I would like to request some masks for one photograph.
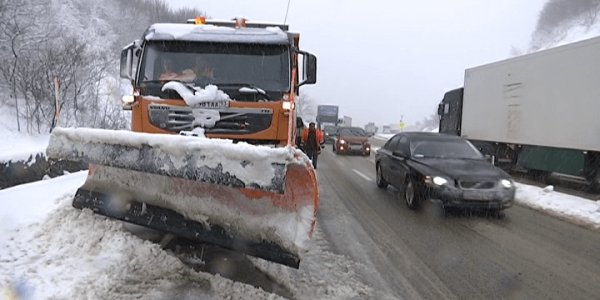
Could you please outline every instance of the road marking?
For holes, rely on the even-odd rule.
[[[374,181],[366,175],[359,171],[355,169],[352,169],[353,171],[354,172],[363,178],[368,181]]]

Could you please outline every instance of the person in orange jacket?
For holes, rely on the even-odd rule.
[[[295,138],[295,143],[296,147],[304,152],[303,146],[302,143],[302,138],[301,138],[303,130],[306,128],[301,117],[297,117],[296,119]]]
[[[303,149],[309,158],[312,162],[314,168],[317,169],[317,159],[321,149],[321,146],[324,142],[322,132],[316,127],[314,122],[310,122],[308,128],[303,130],[301,135],[301,139],[304,145]]]

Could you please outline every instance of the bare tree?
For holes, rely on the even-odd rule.
[[[597,15],[600,9],[600,0],[549,0],[544,6],[540,12],[536,27],[532,39],[530,47],[530,51],[535,51],[547,45],[555,44],[564,38],[571,27],[578,25],[589,27],[593,25],[597,19]]]
[[[21,130],[42,132],[54,126],[55,101],[53,83],[54,76],[60,77],[60,119],[63,126],[80,126],[110,128],[127,128],[131,118],[128,113],[122,111],[119,99],[118,79],[116,67],[121,49],[127,44],[140,37],[152,22],[182,22],[203,13],[197,9],[182,9],[174,11],[167,5],[165,0],[75,0],[63,1],[41,0],[0,0],[0,88],[10,91],[8,97],[0,98],[0,105],[9,106],[17,117],[17,129]]]
[[[296,114],[304,120],[312,120],[316,119],[317,111],[317,105],[313,97],[306,93],[301,90],[296,102]]]
[[[420,121],[415,122],[415,124],[406,129],[409,129],[407,130],[422,131],[430,131],[435,129],[439,127],[439,116],[436,114],[432,114]]]
[[[0,51],[0,72],[5,84],[9,85],[10,95],[12,103],[3,102],[14,107],[17,120],[17,127],[20,132],[21,128],[20,119],[21,114],[18,101],[17,87],[25,85],[20,82],[19,76],[21,64],[28,59],[21,59],[31,52],[32,40],[39,36],[37,32],[38,25],[36,17],[34,20],[27,19],[31,16],[42,15],[42,10],[47,2],[39,1],[15,0],[13,1],[2,1],[0,5],[0,43],[3,51]]]

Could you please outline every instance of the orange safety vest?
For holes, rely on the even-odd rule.
[[[323,141],[323,138],[322,133],[319,129],[315,128],[315,134],[316,138],[315,141],[316,143],[314,148],[315,150],[319,150],[320,149],[320,145]],[[301,136],[302,141],[306,144],[308,139],[309,128],[307,128],[303,130]]]

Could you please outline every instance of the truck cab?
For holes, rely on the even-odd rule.
[[[125,109],[132,109],[132,131],[176,134],[182,131],[192,131],[200,126],[207,137],[226,138],[258,144],[272,144],[283,145],[292,143],[295,118],[294,104],[300,85],[316,83],[316,56],[298,49],[299,34],[289,33],[287,25],[246,22],[243,18],[232,21],[217,21],[198,18],[188,24],[154,24],[147,29],[143,37],[124,49],[121,55],[121,77],[129,79],[133,87],[133,94],[123,97]],[[134,57],[137,61],[136,68],[132,68]]]

